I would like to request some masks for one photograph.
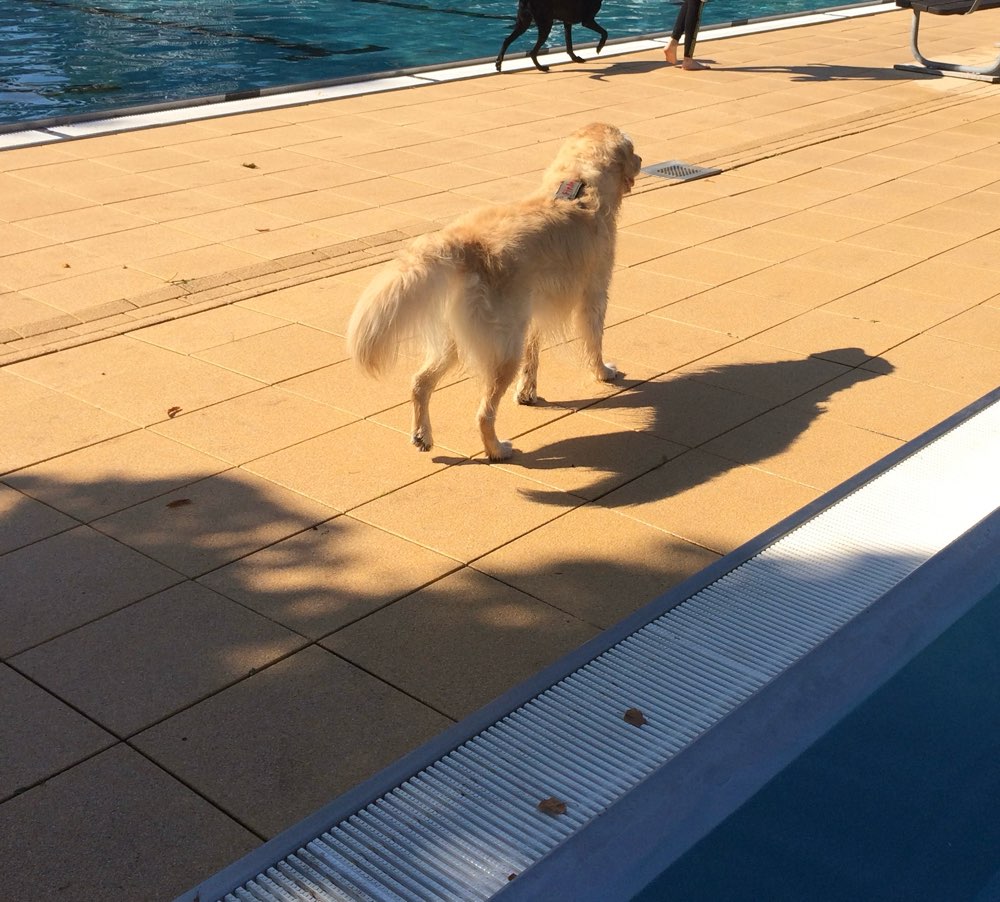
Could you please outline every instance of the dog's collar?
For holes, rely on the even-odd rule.
[[[584,187],[584,182],[581,180],[563,180],[554,195],[555,199],[568,200],[574,200],[578,198]]]

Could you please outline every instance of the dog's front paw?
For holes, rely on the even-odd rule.
[[[495,462],[500,462],[510,459],[513,453],[513,447],[511,442],[507,441],[498,441],[495,447],[491,449],[487,449],[487,455],[490,461]]]
[[[585,59],[573,53],[569,54],[572,61],[579,63],[584,63]]]
[[[604,382],[611,382],[618,378],[620,374],[619,370],[612,364],[602,364],[597,373],[598,380]]]
[[[433,438],[429,431],[425,432],[421,430],[416,430],[411,437],[411,443],[415,446],[422,452],[429,452],[433,447]]]

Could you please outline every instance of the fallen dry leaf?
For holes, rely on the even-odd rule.
[[[189,505],[193,503],[190,499],[186,498],[182,498],[169,502],[166,506],[172,509],[181,507]]]
[[[626,710],[623,718],[626,722],[634,726],[640,727],[648,723],[648,722],[640,710],[636,708],[630,708]]]
[[[241,165],[245,168],[252,169],[256,169],[258,168],[257,164],[253,163],[254,162],[250,162],[248,163],[244,163]]]
[[[537,808],[541,811],[552,816],[558,816],[566,813],[567,808],[566,803],[554,797],[549,797],[539,802]]]
[[[167,414],[169,418],[173,418],[182,411],[182,408],[178,406],[172,406],[167,410]]]

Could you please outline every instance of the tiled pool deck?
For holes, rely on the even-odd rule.
[[[5,899],[170,899],[644,603],[1000,383],[1000,85],[906,74],[909,13],[892,12],[700,43],[710,73],[665,68],[659,48],[555,67],[547,76],[531,70],[0,152],[0,757],[0,868]],[[405,237],[435,228],[470,207],[527,191],[566,133],[591,120],[613,121],[631,133],[646,163],[673,160],[722,168],[722,175],[681,185],[644,177],[625,204],[606,346],[628,378],[611,388],[583,383],[566,348],[544,354],[538,407],[502,406],[499,423],[518,451],[509,464],[483,464],[471,420],[475,384],[457,377],[434,397],[437,448],[421,455],[408,444],[407,369],[377,383],[358,376],[344,351],[343,328],[359,289]],[[926,17],[921,40],[927,56],[995,56],[998,18],[988,11],[966,19]]]

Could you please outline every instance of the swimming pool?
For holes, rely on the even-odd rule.
[[[105,0],[97,5],[81,0],[0,0],[0,39],[5,51],[0,81],[0,126],[114,111],[158,103],[328,81],[476,59],[494,58],[512,25],[517,0],[287,0],[282,4],[259,0],[167,0]],[[607,3],[598,18],[613,40],[671,30],[677,6],[648,0],[617,0]],[[711,0],[704,10],[703,25],[806,12],[836,5],[826,0]],[[535,37],[531,30],[512,45],[507,58],[512,61],[532,46]],[[576,43],[583,47],[597,37],[585,29],[577,29]],[[554,28],[549,45],[562,46],[562,30]]]

